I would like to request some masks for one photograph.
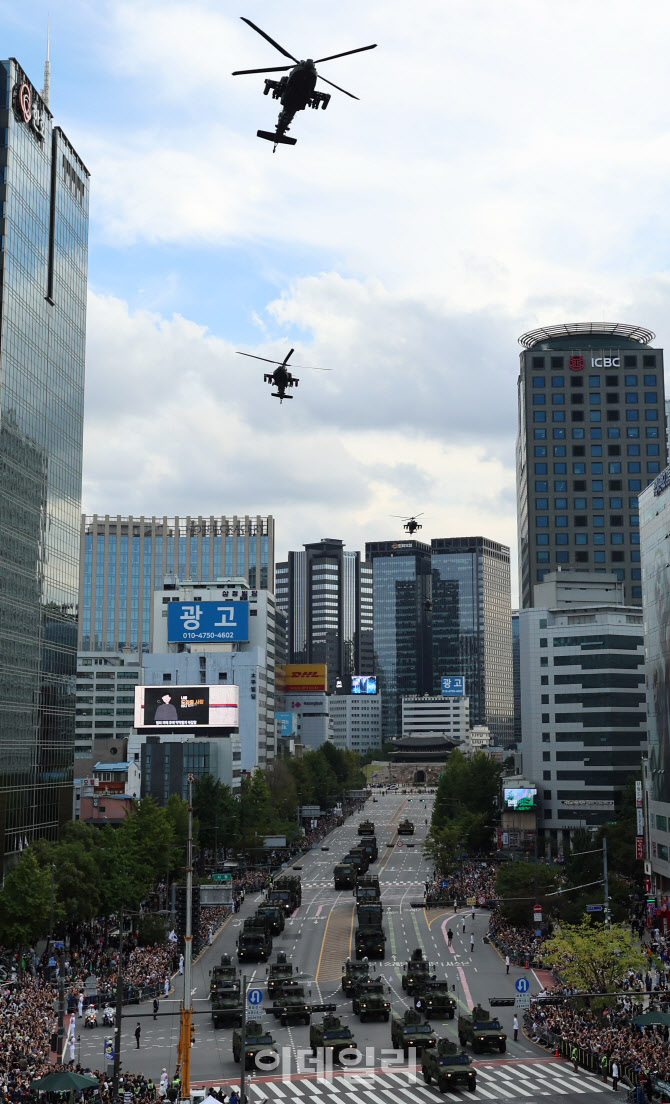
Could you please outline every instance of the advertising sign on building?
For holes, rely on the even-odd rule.
[[[465,681],[464,676],[443,676],[441,679],[441,696],[465,696]]]
[[[170,602],[167,607],[168,615],[168,642],[246,642],[249,638],[248,620],[249,616],[248,603],[236,601],[205,601],[201,602]]]
[[[327,664],[285,664],[285,691],[293,692],[325,691],[327,687]]]
[[[644,836],[644,817],[643,810],[639,806],[636,810],[637,826],[637,836]]]
[[[134,727],[139,728],[178,728],[239,727],[239,689],[236,685],[186,686],[164,684],[159,686],[135,686]]]
[[[279,736],[290,736],[293,730],[293,714],[290,712],[275,712],[275,718],[278,726]]]
[[[640,780],[636,780],[635,785],[636,804],[636,808],[641,809],[642,807],[642,783]]]
[[[643,860],[644,856],[644,841],[642,836],[636,836],[636,860]]]
[[[363,676],[351,675],[351,694],[366,694],[373,695],[377,693],[377,681],[376,676]]]

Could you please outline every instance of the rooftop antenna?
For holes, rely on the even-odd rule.
[[[48,19],[47,32],[47,41],[46,58],[44,66],[44,75],[43,79],[44,83],[41,93],[41,97],[46,107],[49,107],[50,85],[50,70],[49,47],[49,21]]]

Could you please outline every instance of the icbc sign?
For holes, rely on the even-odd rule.
[[[568,365],[571,371],[580,371],[584,369],[585,364],[584,357],[580,355],[572,355],[569,359]]]

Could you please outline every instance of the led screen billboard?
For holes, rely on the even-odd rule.
[[[377,681],[376,676],[354,676],[352,676],[351,694],[368,694],[373,695],[377,693]]]
[[[441,696],[465,696],[465,683],[464,676],[443,676],[441,679]]]
[[[504,799],[506,807],[521,811],[534,809],[537,790],[534,788],[504,788]]]
[[[168,642],[204,641],[219,642],[246,642],[249,638],[249,611],[247,602],[218,600],[198,602],[170,602],[167,607],[168,615]]]
[[[188,686],[159,685],[135,687],[134,727],[139,728],[175,728],[238,727],[239,719],[239,689],[236,685]]]

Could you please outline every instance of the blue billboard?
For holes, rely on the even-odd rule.
[[[237,601],[205,601],[203,602],[169,602],[168,607],[168,642],[187,642],[191,641],[206,642],[248,642],[248,603]]]
[[[465,696],[465,683],[464,676],[443,676],[441,679],[441,696],[457,696],[461,697]]]
[[[290,736],[293,730],[293,714],[290,712],[276,712],[275,717],[279,724],[279,736]]]
[[[377,692],[377,681],[376,676],[357,676],[353,675],[352,679],[351,694],[366,694],[375,695]]]

